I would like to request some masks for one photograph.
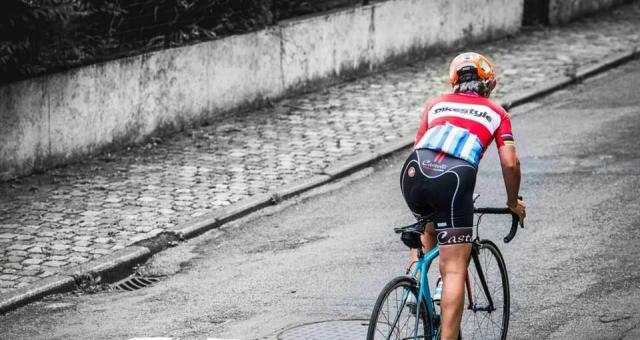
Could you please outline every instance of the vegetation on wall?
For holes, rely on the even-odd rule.
[[[183,45],[261,29],[280,20],[337,8],[362,4],[362,0],[155,0],[1,0],[0,4],[0,84],[76,66],[129,56],[155,50]]]

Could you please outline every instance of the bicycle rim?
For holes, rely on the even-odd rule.
[[[428,329],[426,304],[422,303],[420,310],[420,320],[417,320],[415,304],[417,301],[417,288],[413,279],[406,277],[398,277],[391,281],[384,287],[377,300],[370,319],[367,336],[367,340],[373,340],[428,339],[425,335]]]
[[[479,263],[479,268],[475,260],[471,260],[469,266],[469,282],[465,296],[465,303],[461,325],[461,335],[462,339],[502,340],[506,339],[509,319],[510,300],[508,278],[504,261],[497,247],[491,242],[487,240],[481,240],[477,246],[477,259]],[[486,290],[481,281],[479,271],[483,274],[486,284]],[[487,310],[489,306],[489,296],[493,303],[494,310]],[[490,292],[488,297],[486,291]]]

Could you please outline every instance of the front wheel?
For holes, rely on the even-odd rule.
[[[469,266],[464,308],[461,325],[461,338],[466,339],[481,339],[502,340],[506,339],[509,321],[510,303],[509,283],[505,264],[502,256],[496,245],[488,240],[481,240],[473,245],[472,255]]]
[[[367,340],[431,339],[430,325],[428,321],[426,304],[423,299],[419,312],[416,305],[418,300],[418,289],[414,279],[406,276],[402,276],[394,279],[385,286],[379,296],[374,306],[368,327]]]

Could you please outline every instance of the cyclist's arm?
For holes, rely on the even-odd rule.
[[[498,151],[505,185],[507,193],[507,205],[511,208],[516,206],[518,202],[518,196],[521,178],[520,163],[514,146],[501,146]]]
[[[521,178],[520,163],[516,153],[515,146],[509,145],[503,145],[498,150],[505,186],[507,193],[507,206],[515,213],[519,216],[520,224],[523,225],[524,218],[526,217],[526,207],[522,201],[518,199],[518,195],[519,191]]]
[[[520,169],[520,162],[516,153],[515,143],[512,132],[510,117],[505,111],[502,111],[502,117],[500,125],[496,132],[495,138],[501,164],[504,181],[507,194],[507,206],[515,213],[519,216],[521,226],[526,216],[526,208],[523,202],[518,199],[518,195],[520,187],[521,174]]]

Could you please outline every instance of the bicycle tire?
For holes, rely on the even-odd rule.
[[[509,323],[510,301],[510,295],[508,276],[504,260],[497,246],[489,240],[480,240],[475,243],[469,266],[469,275],[473,304],[470,304],[468,286],[465,295],[465,303],[461,325],[461,338],[466,339],[497,339],[502,340],[506,339]],[[483,274],[495,311],[481,310],[489,305],[487,296],[479,275],[480,270]],[[475,252],[476,259],[473,258]]]
[[[402,327],[392,327],[388,324],[393,323],[398,313],[391,313],[395,305],[396,312],[399,308],[398,302],[398,293],[403,294],[407,289],[413,296],[413,301],[417,301],[418,288],[416,282],[413,278],[406,276],[401,276],[393,279],[385,285],[378,297],[374,306],[369,322],[367,336],[366,340],[391,339],[414,339],[415,331],[415,312],[412,314],[407,305],[399,311],[400,315],[396,324]],[[426,304],[423,299],[420,309],[421,322],[418,327],[418,339],[430,339],[431,332],[427,314],[428,314]],[[396,330],[396,335],[388,337],[392,330]],[[390,298],[397,300],[392,303],[388,303]],[[403,325],[411,326],[404,331]],[[404,320],[402,313],[407,316]],[[422,329],[419,328],[422,323]],[[386,317],[384,313],[386,309]]]

